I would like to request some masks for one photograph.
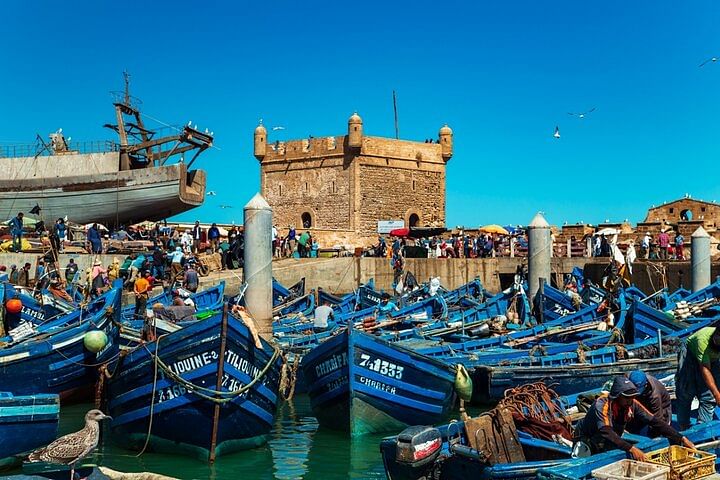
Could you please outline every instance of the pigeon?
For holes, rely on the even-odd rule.
[[[559,126],[556,126],[555,131],[553,135],[554,138],[559,139],[561,135],[560,136]]]
[[[85,416],[85,424],[84,428],[74,433],[68,434],[55,440],[47,446],[33,451],[28,457],[29,462],[43,462],[68,465],[71,466],[71,474],[70,479],[74,480],[75,467],[76,463],[91,453],[98,445],[100,430],[99,421],[112,418],[106,415],[101,411],[97,409],[92,409],[87,412]]]
[[[208,191],[206,194],[206,195],[211,196],[215,196],[217,195],[215,191]]]
[[[575,116],[581,119],[585,118],[589,113],[593,112],[596,108],[594,107],[589,110],[585,112],[574,113],[572,112],[568,112],[568,115]]]
[[[699,65],[699,67],[702,67],[707,64],[711,62],[717,62],[720,57],[711,57]]]

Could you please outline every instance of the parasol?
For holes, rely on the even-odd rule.
[[[503,227],[499,225],[493,224],[489,225],[487,225],[480,228],[479,231],[485,233],[508,235],[509,234],[508,230]]]

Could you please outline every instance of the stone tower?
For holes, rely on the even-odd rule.
[[[362,118],[355,112],[350,117],[348,121],[348,146],[352,148],[360,148],[362,144],[363,131],[363,127]]]
[[[322,246],[344,245],[348,247],[366,246],[377,241],[379,222],[386,221],[404,222],[405,226],[445,227],[445,193],[446,165],[453,153],[453,132],[447,125],[439,130],[439,143],[430,141],[420,142],[370,136],[366,135],[362,118],[355,112],[347,121],[347,135],[324,137],[312,137],[284,142],[268,140],[266,129],[261,125],[254,130],[254,155],[260,161],[261,181],[261,193],[273,209],[273,221],[282,235],[293,225],[298,231],[309,230]]]

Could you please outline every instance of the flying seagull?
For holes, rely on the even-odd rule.
[[[211,196],[215,196],[217,195],[215,191],[213,190],[206,192],[206,195]]]
[[[597,108],[594,107],[589,110],[585,112],[574,113],[572,112],[568,112],[568,115],[575,116],[576,116],[581,119],[585,118],[585,116],[592,112]]]
[[[232,206],[228,205],[226,205],[222,204],[224,205],[219,205],[219,208],[225,209],[228,208],[232,208]]]
[[[71,466],[71,474],[70,479],[73,480],[76,463],[91,453],[98,445],[100,430],[99,421],[106,419],[111,419],[111,417],[104,414],[99,410],[93,409],[87,412],[85,416],[85,424],[84,428],[74,433],[68,434],[55,440],[47,446],[36,450],[27,457],[30,462],[43,462],[68,465]]]
[[[561,137],[559,129],[559,126],[556,126],[555,131],[553,135],[554,138],[559,139]]]
[[[275,131],[281,130],[285,130],[285,127],[283,126],[276,126],[272,127],[272,130]]]
[[[720,57],[711,57],[699,65],[699,67],[702,67],[707,64],[711,62],[717,62]]]

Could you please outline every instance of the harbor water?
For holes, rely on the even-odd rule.
[[[239,478],[246,480],[301,479],[309,480],[350,479],[384,479],[385,475],[379,451],[379,443],[383,435],[374,435],[351,439],[346,433],[320,428],[312,413],[308,396],[299,395],[291,401],[280,406],[269,441],[265,446],[220,457],[212,466],[193,458],[148,452],[139,457],[136,452],[124,450],[113,443],[108,429],[104,429],[100,447],[91,462],[120,471],[131,472],[147,471],[184,479],[233,480]],[[60,434],[76,431],[83,425],[83,418],[88,409],[93,408],[91,404],[62,406],[61,413]]]

